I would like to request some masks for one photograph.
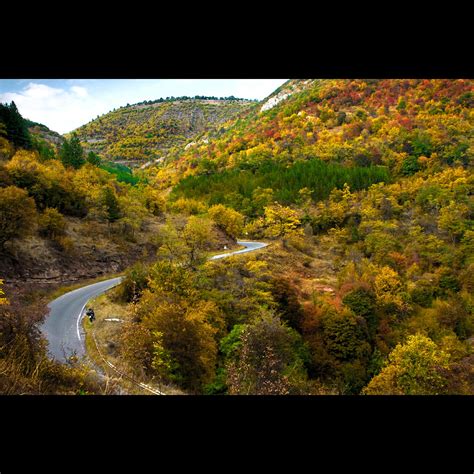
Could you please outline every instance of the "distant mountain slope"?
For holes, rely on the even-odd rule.
[[[23,118],[17,109],[16,105],[13,101],[9,104],[0,103],[0,160],[11,158],[17,148],[32,149],[36,150],[45,159],[53,158],[55,154],[64,141],[64,137],[40,123]]]
[[[57,132],[50,130],[46,125],[29,120],[25,120],[31,135],[47,142],[57,147],[61,145],[64,141],[64,137]]]
[[[147,161],[159,159],[174,147],[179,147],[235,117],[256,105],[254,101],[232,98],[227,100],[179,98],[178,100],[148,101],[139,104],[129,105],[108,113],[75,130],[87,151],[92,150],[106,159],[116,161]]]

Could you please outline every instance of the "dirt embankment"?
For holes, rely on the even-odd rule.
[[[156,259],[157,246],[154,242],[156,236],[160,233],[163,222],[153,219],[146,223],[145,227],[132,238],[128,238],[105,224],[94,223],[68,218],[68,222],[66,235],[58,241],[40,237],[36,235],[24,239],[8,242],[4,252],[0,254],[0,279],[4,280],[6,289],[14,290],[20,288],[32,291],[55,288],[111,274],[119,273],[137,261],[151,262]],[[208,250],[218,250],[235,247],[235,243],[217,229],[216,242]]]
[[[105,225],[83,223],[78,219],[68,219],[67,232],[63,239],[53,240],[35,236],[7,243],[5,250],[0,256],[0,277],[8,287],[24,287],[35,285],[39,287],[64,285],[105,275],[119,272],[138,260],[150,260],[156,255],[156,246],[150,241],[149,234],[154,230],[150,227],[146,233],[140,233],[133,239],[124,239],[122,235],[111,233],[110,229]]]
[[[32,239],[28,244],[28,250],[23,249],[15,254],[2,255],[0,265],[0,276],[4,279],[6,284],[53,283],[68,283],[80,280],[94,278],[106,274],[119,272],[137,260],[146,259],[152,255],[156,248],[149,244],[141,246],[131,245],[126,248],[101,248],[95,245],[83,245],[73,253],[63,251],[52,243],[37,239]]]

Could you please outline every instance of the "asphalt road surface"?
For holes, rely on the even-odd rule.
[[[42,332],[48,340],[48,350],[50,357],[64,363],[70,356],[75,355],[80,358],[85,355],[84,336],[82,328],[81,321],[86,305],[88,301],[120,283],[122,277],[118,277],[82,287],[67,293],[47,304],[51,311],[40,328]]]
[[[40,329],[48,341],[48,350],[50,357],[61,362],[66,362],[68,358],[75,354],[79,358],[85,355],[85,337],[82,328],[81,321],[88,301],[121,283],[122,277],[118,277],[88,285],[65,294],[49,303],[50,312]],[[236,242],[246,248],[213,256],[210,261],[257,250],[269,245],[261,242],[241,241]]]
[[[210,257],[210,260],[213,260],[227,257],[233,255],[250,252],[264,247],[268,245],[268,244],[263,243],[259,242],[245,241],[237,241],[237,245],[238,244],[245,247],[244,249],[239,250],[217,255]]]

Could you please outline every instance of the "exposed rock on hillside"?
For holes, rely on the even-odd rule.
[[[115,161],[128,160],[140,162],[153,160],[161,157],[170,149],[185,145],[189,142],[196,141],[202,138],[202,134],[214,130],[218,133],[217,127],[238,116],[250,108],[255,102],[244,100],[215,100],[190,99],[139,104],[123,107],[108,113],[77,129],[76,132],[80,138],[86,151],[93,151],[106,159]]]

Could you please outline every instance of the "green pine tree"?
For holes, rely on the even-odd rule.
[[[95,166],[99,166],[101,164],[101,160],[99,156],[95,153],[92,151],[90,151],[87,156],[87,162]]]
[[[65,140],[61,148],[60,154],[61,160],[65,166],[72,167],[76,169],[80,168],[85,162],[84,156],[84,152],[81,146],[80,141],[76,134],[73,134],[73,137],[69,141]]]
[[[18,110],[15,103],[12,101],[10,105],[6,104],[0,104],[0,122],[3,122],[7,133],[7,138],[17,147],[28,149],[31,149],[32,145],[31,137],[26,122],[21,115]]]
[[[116,196],[114,192],[110,187],[106,187],[103,192],[103,201],[106,208],[107,215],[107,219],[109,222],[113,222],[117,220],[121,217],[120,207]]]

